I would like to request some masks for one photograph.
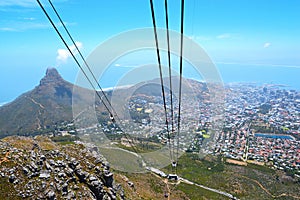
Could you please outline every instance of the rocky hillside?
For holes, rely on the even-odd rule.
[[[136,200],[145,199],[164,199],[168,188],[167,181],[156,175],[151,173],[137,173],[137,174],[121,172],[112,169],[97,147],[91,144],[84,144],[80,143],[74,144],[62,145],[53,142],[46,136],[27,137],[19,136],[13,136],[0,140],[0,199],[6,200],[25,199],[83,199],[87,200],[100,199],[108,200],[119,199],[117,200],[126,199]],[[189,198],[182,191],[175,189],[175,185],[171,185],[172,193],[172,200],[188,200]]]
[[[26,137],[10,137],[3,139],[0,143],[0,199],[21,199],[25,198],[30,199],[124,199],[124,193],[122,187],[114,181],[113,174],[110,170],[109,164],[101,154],[99,154],[97,147],[90,145],[77,144],[61,146],[53,142],[46,137],[39,136],[34,139]]]

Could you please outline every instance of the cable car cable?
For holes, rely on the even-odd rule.
[[[183,65],[183,57],[182,59],[183,51],[183,41],[184,23],[184,0],[181,0],[181,35],[180,52],[180,75],[179,90],[178,115],[178,122],[177,127],[178,125],[177,136],[177,152],[176,165],[175,170],[176,168],[176,175],[177,173],[177,166],[179,154],[179,142],[180,132],[181,114],[181,109],[182,91],[182,83]]]
[[[168,117],[166,103],[165,92],[164,87],[164,83],[162,73],[162,68],[161,63],[160,52],[159,48],[157,32],[156,25],[155,14],[154,9],[153,0],[150,0],[151,12],[153,25],[154,31],[155,40],[156,48],[157,59],[159,67],[160,80],[161,84],[161,88],[163,100],[165,116],[165,122],[167,129],[167,134],[169,146],[170,152],[170,158],[172,159],[171,151],[170,138],[170,134],[168,122]]]
[[[88,69],[94,80],[99,88],[101,92],[105,98],[105,99],[113,111],[113,108],[111,104],[99,83],[96,78],[90,67],[86,61],[78,47],[78,46],[74,40],[70,33],[66,27],[59,14],[50,0],[48,0],[51,6],[63,27],[66,32],[71,40],[73,44],[78,52],[81,58]]]
[[[165,0],[165,16],[167,33],[167,37],[168,55],[168,60],[169,78],[170,96],[171,115],[171,131],[173,137],[174,129],[174,114],[173,97],[172,80],[171,60],[170,49],[170,45],[169,28],[168,11],[168,0]],[[171,159],[173,163],[174,160],[174,143],[173,145],[172,151],[172,155]],[[174,140],[172,141],[174,142]],[[170,140],[169,142],[171,142]]]
[[[88,81],[90,85],[91,85],[93,89],[96,93],[98,97],[101,101],[110,115],[110,117],[113,117],[113,115],[106,104],[104,103],[103,99],[96,89],[92,82],[82,67],[72,51],[59,31],[51,18],[41,3],[40,0],[37,0],[38,3],[41,8],[51,24],[62,41],[68,50],[74,60]],[[122,131],[124,134],[126,138],[131,145],[132,149],[134,150],[137,155],[138,153],[138,152],[135,148],[131,143],[131,141],[127,136],[127,134],[123,131]],[[62,24],[64,24],[63,22]]]
[[[60,22],[64,28],[64,29],[68,35],[79,54],[84,63],[88,69],[94,80],[99,88],[105,99],[109,105],[112,111],[113,112],[109,111],[111,121],[114,123],[115,123],[115,119],[114,116],[115,116],[121,121],[117,114],[117,113],[111,104],[107,96],[103,90],[95,76],[90,67],[83,56],[76,43],[65,25],[59,14],[50,0],[47,1],[50,3],[50,4],[56,15],[60,21]],[[103,100],[102,102],[104,103]],[[113,113],[114,111],[114,115]]]

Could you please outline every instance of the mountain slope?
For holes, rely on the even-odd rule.
[[[63,121],[70,121],[73,119],[72,112],[72,93],[74,85],[64,80],[59,74],[55,68],[48,68],[45,76],[41,80],[39,85],[32,90],[19,96],[16,100],[4,106],[0,107],[0,133],[1,137],[16,134],[23,134],[31,133],[35,130],[39,130],[51,127],[52,126]],[[91,91],[82,88],[82,95],[77,95],[76,98],[80,101],[84,101],[86,93]]]
[[[52,129],[62,122],[69,122],[73,121],[73,111],[76,113],[77,123],[81,123],[80,120],[86,125],[94,120],[89,120],[93,113],[88,111],[95,108],[98,121],[107,121],[109,118],[107,111],[100,102],[99,98],[95,98],[95,92],[91,90],[80,87],[66,81],[61,77],[55,68],[48,68],[45,75],[41,80],[39,85],[32,90],[21,95],[17,99],[10,103],[0,107],[0,138],[2,137],[13,135],[31,135],[35,133],[40,133],[46,129]],[[161,89],[159,79],[155,79],[151,81],[142,83],[126,89],[119,89],[114,94],[116,101],[129,97],[127,97],[129,91],[134,91],[133,95],[142,94],[150,96],[161,96]],[[187,87],[187,93],[193,92],[188,90],[188,89],[192,88],[198,92],[205,90],[205,85],[202,83],[186,79],[191,86]],[[117,109],[123,109],[123,102],[115,102],[122,107]],[[112,91],[107,91],[108,98],[112,96]],[[76,102],[75,110],[72,109],[72,102]],[[173,83],[179,82],[177,78],[173,78]],[[168,88],[164,89],[168,94]],[[164,83],[169,83],[166,79]],[[81,116],[78,118],[77,114]]]

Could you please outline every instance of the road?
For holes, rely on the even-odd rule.
[[[194,185],[201,188],[217,193],[230,198],[231,199],[238,199],[231,194],[220,190],[215,189],[199,184],[193,182],[183,178],[179,177],[179,181],[182,182],[186,183],[187,184]]]
[[[201,188],[217,193],[227,197],[231,199],[238,199],[238,198],[233,196],[232,194],[219,190],[212,188],[196,183],[184,178],[178,176],[178,183],[175,184],[178,184],[182,182],[190,185],[194,185]],[[162,177],[161,176],[162,172],[164,174],[163,172],[158,169],[152,167],[150,168],[146,168],[150,171],[155,174],[159,177],[164,178]],[[167,184],[165,181],[164,182]]]

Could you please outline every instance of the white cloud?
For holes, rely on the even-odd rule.
[[[29,30],[44,29],[49,29],[53,28],[51,24],[49,23],[35,22],[37,21],[33,18],[25,18],[19,21],[7,21],[6,24],[5,23],[3,27],[0,27],[0,31],[5,32],[5,31],[14,32],[21,32]],[[73,22],[70,22],[72,23],[67,22],[65,22],[63,23],[67,26],[72,26],[77,24]],[[60,27],[63,25],[60,23],[56,23],[56,27]]]
[[[230,36],[232,35],[228,33],[224,33],[224,34],[219,35],[215,38],[220,39],[224,39],[232,37]]]
[[[33,17],[26,17],[22,19],[27,20],[32,21],[36,19]]]
[[[295,68],[300,69],[300,65],[294,65],[278,64],[262,63],[253,63],[237,62],[215,62],[216,64],[233,65],[240,65],[251,66],[255,66],[272,67],[278,67]]]
[[[58,54],[56,59],[58,60],[56,61],[66,62],[68,58],[70,55],[69,51],[65,49],[58,49],[57,51],[57,55]]]
[[[83,46],[81,42],[76,41],[75,43],[79,50],[81,50],[82,46]],[[69,47],[72,52],[75,52],[76,50],[76,49],[75,45],[72,45]]]
[[[271,45],[271,43],[267,42],[265,43],[264,43],[263,47],[266,48],[270,47]]]
[[[35,7],[37,4],[38,3],[34,0],[1,0],[0,2],[0,6],[14,6],[29,7]]]
[[[66,63],[69,57],[71,57],[71,55],[69,51],[67,50],[69,49],[58,49],[57,51],[57,55],[56,60],[60,63]],[[76,48],[75,45],[71,45],[70,47],[69,45],[69,48],[74,55],[76,55],[78,53]],[[81,50],[83,45],[82,44],[81,42],[76,41],[75,43],[79,50]]]
[[[117,67],[118,67],[122,66],[121,65],[117,63],[118,64],[113,65]]]
[[[28,8],[38,7],[38,4],[36,0],[0,0],[0,7],[2,7],[16,6]],[[68,0],[53,0],[52,3],[61,3],[66,1]],[[40,1],[43,5],[47,3],[47,1],[45,0],[40,0]]]
[[[211,37],[205,36],[200,36],[202,35],[196,36],[195,35],[187,37],[192,40],[204,41],[208,41],[212,39]]]
[[[20,21],[9,21],[7,24],[7,26],[1,27],[0,26],[0,31],[5,32],[21,32],[29,30],[38,29],[43,29],[52,28],[52,27],[50,23],[42,23],[34,22],[27,20],[26,22]]]
[[[13,28],[7,27],[0,27],[0,31],[7,32],[16,32],[17,30]]]

